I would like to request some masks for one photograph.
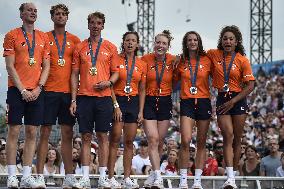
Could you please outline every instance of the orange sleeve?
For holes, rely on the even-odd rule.
[[[147,63],[143,61],[140,62],[142,62],[143,70],[141,81],[142,83],[146,83],[147,68]]]
[[[119,62],[119,58],[117,50],[117,49],[114,45],[110,48],[112,52],[111,65],[111,72],[119,72],[119,67],[118,69]]]
[[[43,59],[51,60],[50,59],[50,51],[49,38],[47,33],[43,33],[44,42],[44,46]]]
[[[245,57],[244,56],[245,60],[243,61],[242,68],[242,74],[243,80],[244,82],[251,81],[255,80],[255,78],[254,78],[250,63],[249,64],[249,60]]]
[[[4,50],[3,57],[13,55],[15,54],[15,33],[14,36],[12,32],[10,32],[6,34],[4,40],[3,46]]]
[[[75,45],[76,45],[82,41],[76,36],[74,36],[73,41]]]
[[[77,45],[74,51],[73,56],[72,69],[79,69],[80,65],[80,53],[79,55],[80,49],[80,45],[81,43]]]

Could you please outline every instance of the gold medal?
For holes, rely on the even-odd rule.
[[[91,76],[97,75],[97,68],[95,67],[91,67],[89,71],[90,75],[93,75]]]
[[[63,67],[65,64],[65,59],[58,59],[58,61],[57,61],[59,66]]]
[[[32,66],[36,63],[35,59],[32,57],[33,58],[29,58],[29,65]]]

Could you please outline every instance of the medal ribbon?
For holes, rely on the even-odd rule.
[[[136,61],[135,56],[133,56],[133,58],[131,68],[129,72],[128,65],[128,59],[129,58],[125,57],[125,65],[127,72],[127,78],[126,85],[129,86],[130,86],[130,85],[132,78],[133,73],[135,65],[135,59]]]
[[[100,38],[96,49],[95,56],[93,56],[92,42],[90,38],[89,37],[88,41],[90,53],[92,65],[92,67],[96,67],[96,64],[99,51],[101,44],[103,39],[101,38]]]
[[[160,89],[160,85],[163,77],[166,65],[166,56],[163,61],[162,69],[160,75],[159,74],[158,67],[158,63],[155,58],[155,65],[156,77],[156,81],[158,85],[158,89]]]
[[[35,30],[33,30],[33,37],[32,46],[31,48],[30,43],[26,32],[23,26],[21,28],[27,44],[28,46],[29,58],[34,58],[35,41]]]
[[[60,46],[54,30],[53,29],[52,33],[54,37],[56,44],[58,52],[59,59],[63,59],[65,50],[66,42],[66,30],[64,33],[64,37],[62,47],[60,50]]]
[[[190,56],[188,56],[188,63],[190,74],[190,79],[192,87],[196,87],[197,74],[200,61],[200,58],[197,54],[197,60],[194,72],[193,73],[193,69],[190,61]]]
[[[236,54],[237,53],[233,52],[228,68],[228,70],[226,70],[226,65],[225,58],[226,56],[224,52],[223,57],[223,64],[224,80],[224,84],[228,84],[229,80],[229,77],[233,62],[236,55]]]

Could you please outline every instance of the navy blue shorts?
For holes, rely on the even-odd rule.
[[[144,108],[144,119],[151,120],[157,120],[159,121],[168,120],[172,118],[172,101],[171,96],[160,96],[157,104],[157,97],[155,96],[146,96]]]
[[[58,123],[61,124],[73,126],[75,123],[75,117],[74,117],[70,114],[70,110],[69,110],[71,102],[71,95],[70,93],[56,92],[46,91],[44,94],[44,125],[55,125],[56,123],[57,117],[58,119]]]
[[[211,118],[212,109],[211,102],[209,98],[190,98],[188,99],[181,99],[180,106],[180,115],[189,117],[195,120],[207,120]]]
[[[43,122],[44,102],[44,98],[43,94],[44,92],[43,90],[35,101],[27,102],[26,101],[22,99],[22,96],[19,90],[15,87],[9,87],[7,93],[7,105],[9,106],[8,111],[8,124],[13,125],[21,125],[23,117],[24,117],[24,124],[27,125],[40,126]]]
[[[139,110],[139,96],[129,96],[129,98],[126,96],[116,96],[116,98],[119,104],[122,114],[122,121],[126,123],[137,123],[138,116]]]
[[[112,100],[110,96],[106,97],[84,96],[78,96],[77,103],[77,112],[76,112],[79,125],[79,132],[82,133],[93,133],[94,124],[95,122],[95,131],[98,132],[107,132],[111,130],[112,124],[113,109]]]
[[[220,114],[220,113],[217,109],[216,111],[217,115],[238,115],[247,114],[248,108],[247,102],[245,98],[236,103],[233,108],[228,111],[228,112],[224,114]],[[216,108],[217,108],[239,94],[240,93],[234,92],[219,92],[217,97]]]

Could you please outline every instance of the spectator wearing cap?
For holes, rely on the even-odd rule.
[[[276,171],[276,177],[284,177],[284,153],[282,153],[281,156],[281,166],[278,167]]]
[[[260,168],[260,175],[263,176],[276,176],[276,170],[281,164],[280,158],[281,156],[281,152],[278,151],[279,147],[277,139],[272,138],[272,139],[269,140],[269,145],[268,143],[269,151],[270,151],[269,155],[268,155],[261,159]]]
[[[148,144],[147,140],[144,140],[144,139],[140,141],[139,146],[139,154],[133,157],[132,162],[132,174],[139,175],[143,174],[142,169],[145,165],[146,166],[145,169],[147,169],[147,167],[151,167],[151,165],[148,153]]]

